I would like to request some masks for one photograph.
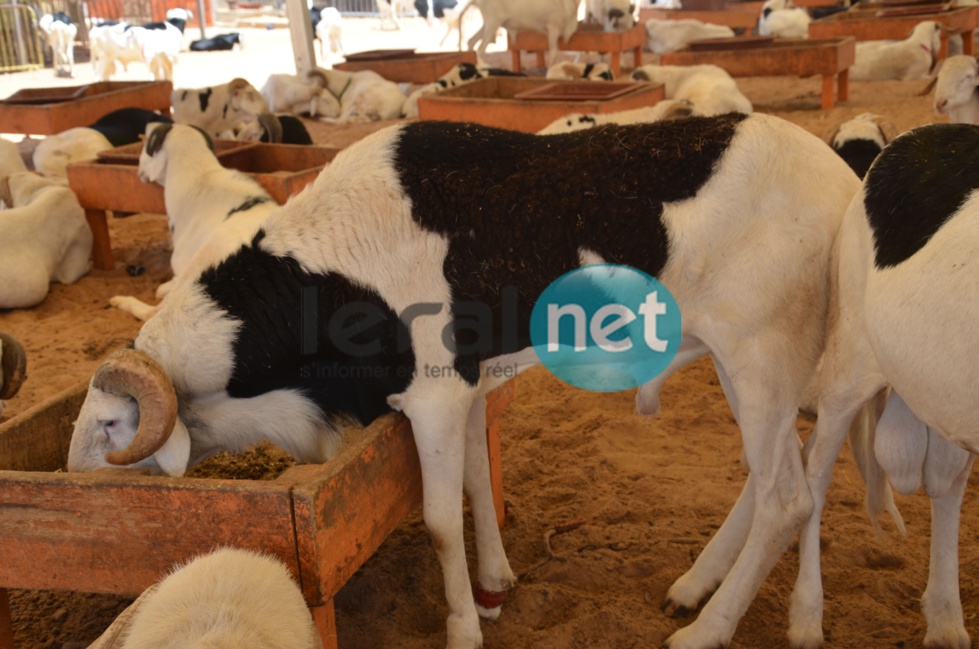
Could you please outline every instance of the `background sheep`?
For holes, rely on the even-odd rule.
[[[685,100],[674,100],[664,99],[652,106],[618,112],[589,114],[577,113],[570,114],[557,120],[538,132],[539,135],[546,135],[564,133],[596,127],[605,124],[630,124],[682,118],[691,116],[696,114],[694,105]]]
[[[920,94],[926,94],[934,88],[933,106],[936,113],[947,115],[949,123],[979,124],[979,79],[976,74],[979,70],[979,61],[973,56],[958,55],[948,57],[939,63],[938,74]]]
[[[53,14],[45,14],[38,20],[38,27],[44,35],[47,44],[52,50],[53,67],[57,76],[74,77],[74,43],[77,33],[77,26],[72,23],[69,16],[61,11]]]
[[[546,79],[559,80],[595,80],[614,81],[614,76],[609,65],[605,63],[586,63],[560,62],[549,67],[545,75]]]
[[[587,18],[601,25],[606,32],[621,31],[631,29],[635,24],[635,5],[629,0],[586,0]]]
[[[170,574],[148,589],[120,615],[112,625],[89,649],[137,649],[240,648],[260,646],[264,649],[321,649],[322,643],[298,586],[285,565],[276,558],[243,549],[223,548],[176,566]]]
[[[253,120],[260,114],[269,112],[268,102],[247,80],[236,78],[226,84],[222,84],[194,89],[175,89],[171,95],[172,112],[173,122],[197,126],[213,137],[218,137],[220,133],[231,132],[239,123]]]
[[[486,49],[496,38],[497,31],[503,26],[509,31],[525,30],[543,32],[547,34],[549,48],[547,62],[551,64],[555,63],[558,55],[558,40],[567,40],[577,29],[579,0],[473,0],[460,12],[459,20],[475,6],[483,16],[483,25],[468,41],[468,49],[475,50],[480,61],[485,60]]]
[[[869,113],[863,113],[841,124],[830,131],[824,139],[847,163],[862,180],[870,166],[886,145],[898,135],[896,127],[881,116]]]
[[[933,66],[941,44],[941,25],[933,21],[923,21],[915,26],[908,38],[901,41],[868,41],[856,43],[855,61],[849,70],[850,81],[911,80],[925,78],[930,72]]]
[[[722,68],[709,64],[681,66],[646,65],[632,71],[631,80],[664,84],[665,98],[689,101],[698,115],[714,115],[733,111],[747,114],[753,112],[753,107],[749,99],[742,94],[733,78]]]
[[[690,41],[708,39],[734,37],[735,33],[730,27],[708,23],[694,19],[663,20],[650,19],[644,24],[647,32],[646,50],[659,54],[678,51],[686,47]]]
[[[32,172],[23,172],[8,176],[0,181],[0,197],[10,208],[0,213],[0,308],[24,308],[33,306],[43,301],[53,280],[69,285],[88,272],[92,243],[92,235],[81,207],[72,191]]]
[[[781,38],[804,39],[808,38],[808,28],[811,18],[805,9],[795,7],[791,0],[767,0],[763,5],[758,25],[758,34],[764,36],[769,35]]]

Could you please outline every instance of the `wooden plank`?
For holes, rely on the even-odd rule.
[[[5,422],[0,429],[0,471],[54,471],[66,466],[68,445],[75,419],[87,392],[88,382],[79,382],[73,386],[34,406]]]
[[[419,117],[423,120],[469,121],[487,125],[529,132],[535,132],[569,113],[578,112],[589,114],[614,112],[653,105],[664,98],[664,87],[658,84],[637,84],[634,91],[605,101],[585,100],[546,101],[518,100],[513,98],[516,94],[538,88],[554,82],[542,79],[515,77],[489,77],[434,95],[419,97]]]
[[[433,82],[460,63],[477,63],[476,53],[472,50],[462,52],[445,52],[415,53],[398,58],[367,61],[348,61],[334,65],[335,69],[350,71],[372,70],[392,82],[423,84]]]
[[[9,471],[0,473],[0,581],[0,586],[33,589],[60,589],[135,595],[161,578],[175,562],[184,561],[225,544],[270,553],[282,559],[295,576],[299,576],[289,486],[272,482],[165,478],[114,473],[60,474]]]
[[[798,41],[777,41],[771,45],[759,48],[722,51],[691,52],[686,50],[662,55],[662,64],[667,65],[691,65],[705,63],[717,65],[733,76],[777,76],[790,75],[804,77],[815,75],[834,75],[849,68],[855,57],[855,41],[851,38]]]
[[[370,432],[348,442],[334,461],[321,466],[304,466],[290,471],[290,479],[299,481],[293,492],[295,520],[302,588],[307,601],[314,604],[332,597],[404,518],[421,502],[422,489],[419,463],[410,425],[406,417],[392,414],[378,420],[369,428]]]
[[[0,588],[0,649],[15,649],[13,630],[12,617],[8,592],[6,588]]]
[[[876,17],[877,9],[856,9],[846,12],[840,12],[812,22],[809,26],[809,39],[834,38],[853,36],[857,41],[878,40],[903,40],[920,21],[931,20],[943,24],[953,33],[964,33],[974,31],[979,25],[979,6],[971,6],[938,13],[912,16]],[[948,37],[943,31],[943,39]]]
[[[88,93],[81,98],[69,101],[41,104],[23,104],[0,102],[0,122],[5,132],[48,135],[58,133],[73,127],[90,125],[109,112],[122,108],[130,107],[157,110],[169,116],[172,83],[168,81],[146,82],[100,82],[89,84]]]
[[[310,608],[310,612],[315,626],[320,636],[322,644],[322,649],[338,649],[338,638],[337,634],[335,610],[333,601],[332,599],[327,601],[325,605]]]

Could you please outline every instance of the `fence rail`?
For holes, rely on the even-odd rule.
[[[0,72],[8,72],[38,69],[44,66],[44,60],[36,12],[28,5],[0,5]]]

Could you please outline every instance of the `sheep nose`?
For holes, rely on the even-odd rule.
[[[935,108],[936,112],[942,113],[947,105],[947,99],[943,99],[941,100],[936,100],[935,104]]]
[[[625,15],[623,11],[619,9],[611,9],[607,12],[610,19],[614,19],[621,18]]]

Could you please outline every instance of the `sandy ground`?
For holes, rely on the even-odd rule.
[[[501,421],[507,514],[503,538],[519,582],[499,621],[482,624],[487,646],[498,649],[621,649],[656,646],[690,620],[668,618],[658,608],[670,584],[688,568],[726,516],[744,482],[739,434],[710,365],[702,361],[673,377],[664,388],[662,414],[649,420],[633,414],[633,393],[594,394],[567,387],[543,370],[533,370],[517,378],[517,400]],[[927,581],[929,504],[923,495],[898,498],[910,535],[902,540],[887,523],[888,536],[876,538],[864,514],[862,486],[848,450],[843,450],[823,518],[826,646],[853,649],[921,646],[925,630],[917,603]],[[110,222],[118,263],[114,271],[93,271],[73,286],[53,285],[46,301],[34,309],[0,312],[0,328],[20,337],[30,352],[30,376],[19,396],[8,404],[11,416],[79,381],[88,379],[101,358],[134,337],[139,323],[107,306],[110,295],[129,294],[151,301],[154,287],[169,276],[166,222],[160,216],[140,215]],[[445,607],[440,570],[424,527],[417,514],[406,520],[336,597],[340,646],[344,649],[418,649],[444,646]],[[738,81],[758,110],[784,117],[819,135],[836,123],[867,110],[887,116],[902,130],[942,119],[931,112],[929,98],[915,96],[925,82],[852,83],[850,100],[830,111],[819,110],[819,79],[748,78]],[[50,649],[93,640],[126,602],[116,597],[13,591],[12,598],[18,648]],[[797,549],[794,544],[774,569],[737,629],[732,648],[762,649],[786,646],[787,601],[796,573]],[[266,64],[274,71],[292,71],[290,54],[277,50],[243,65],[244,56],[212,54],[182,57],[177,74],[194,86],[243,75],[260,85]],[[979,518],[973,489],[967,494],[962,527],[961,584],[968,629],[977,636],[979,604]],[[316,140],[342,146],[380,125],[341,129],[316,124]],[[0,76],[0,97],[12,87],[36,86],[43,73]],[[543,536],[551,527],[582,522],[581,526],[551,539],[555,558],[547,562]],[[373,30],[386,48],[405,34]],[[282,38],[282,30],[256,31],[253,40]],[[125,272],[128,264],[144,265],[147,273],[133,278]],[[420,22],[413,31],[417,40],[431,35]],[[800,432],[806,436],[812,423],[800,418]]]

